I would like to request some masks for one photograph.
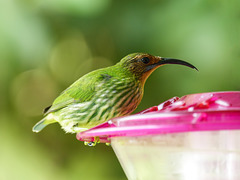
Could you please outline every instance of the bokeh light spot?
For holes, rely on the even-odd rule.
[[[68,85],[77,79],[79,76],[83,75],[90,70],[91,66],[92,63],[90,59],[91,55],[90,51],[82,35],[77,34],[79,35],[76,35],[70,36],[65,39],[57,44],[55,48],[53,49],[52,54],[50,60],[50,68],[53,74],[63,83]],[[79,70],[79,67],[84,67],[80,73],[81,74],[76,74],[76,71]]]
[[[18,111],[27,116],[34,116],[42,114],[44,107],[49,105],[52,103],[51,102],[56,95],[57,93],[57,89],[56,85],[52,79],[46,74],[43,71],[35,69],[37,70],[33,70],[27,71],[21,74],[16,77],[12,84],[12,90],[11,88],[12,98],[13,102]]]

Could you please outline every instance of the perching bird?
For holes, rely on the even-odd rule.
[[[154,70],[165,64],[180,64],[197,70],[197,68],[189,63],[181,60],[169,58],[164,58],[144,53],[133,53],[123,58],[120,62],[113,66],[93,71],[83,76],[75,82],[58,96],[50,107],[47,107],[44,111],[45,117],[33,127],[33,132],[39,132],[46,126],[52,123],[58,122],[67,133],[75,133],[83,131],[105,122],[112,118],[127,115],[134,111],[140,103],[143,96],[145,81]]]

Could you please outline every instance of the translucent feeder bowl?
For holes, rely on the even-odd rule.
[[[215,92],[187,95],[180,98],[175,97],[157,106],[152,107],[137,114],[113,119],[105,123],[83,132],[77,134],[77,140],[90,142],[97,139],[99,142],[111,144],[129,180],[240,180],[240,92]]]

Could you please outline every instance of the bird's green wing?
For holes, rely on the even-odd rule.
[[[99,71],[94,71],[90,73],[89,73],[82,77],[74,83],[57,97],[51,106],[47,107],[44,111],[45,115],[51,112],[53,112],[63,108],[73,103],[79,103],[89,101],[92,99],[96,91],[96,88],[98,84],[103,83],[103,80],[106,80],[106,73],[98,70]],[[108,74],[107,77],[109,77]]]

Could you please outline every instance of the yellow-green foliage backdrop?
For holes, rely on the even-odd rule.
[[[87,147],[76,140],[74,135],[64,133],[58,124],[51,125],[38,134],[32,133],[31,128],[42,116],[42,109],[50,104],[57,95],[74,81],[84,74],[95,69],[115,64],[126,54],[134,52],[146,52],[157,55],[182,59],[192,63],[200,69],[199,73],[183,66],[167,65],[155,71],[146,83],[144,98],[137,111],[158,104],[163,101],[174,96],[182,96],[186,94],[213,91],[240,90],[240,1],[228,0],[148,0],[144,1],[136,0],[33,0],[0,0],[0,94],[0,180],[7,180],[95,180],[122,180],[126,178],[111,148],[102,144],[95,147]]]

